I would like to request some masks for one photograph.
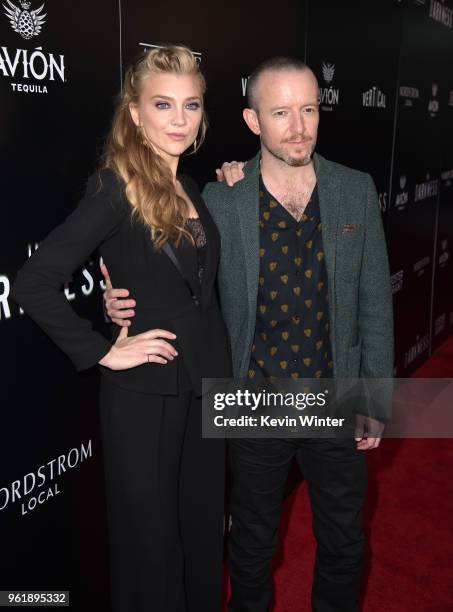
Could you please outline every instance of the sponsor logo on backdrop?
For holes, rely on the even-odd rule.
[[[13,91],[20,93],[30,93],[47,94],[50,85],[56,82],[66,82],[64,55],[44,51],[42,46],[38,46],[31,49],[12,49],[5,46],[0,46],[0,75],[7,78],[14,79],[10,84]],[[45,8],[43,3],[39,8],[31,10],[31,2],[25,1],[20,2],[21,8],[7,0],[7,5],[3,4],[3,8],[13,30],[25,40],[31,40],[40,34],[47,14],[41,11]]]
[[[243,77],[241,78],[241,82],[242,96],[245,97],[247,93],[247,88],[249,77],[247,76],[248,77]]]
[[[340,90],[332,86],[335,74],[335,64],[323,62],[322,67],[322,74],[326,86],[320,87],[319,96],[319,103],[322,110],[328,111],[332,111],[334,107],[339,104],[339,100]]]
[[[9,305],[8,298],[10,294],[10,282],[9,278],[5,275],[0,275],[0,321],[4,318],[8,319],[11,318],[11,313]]]
[[[381,211],[382,212],[386,212],[388,207],[388,193],[386,192],[382,192],[384,193],[379,193],[379,203]]]
[[[434,335],[436,336],[441,333],[445,329],[446,323],[446,313],[444,313],[435,319],[434,330]]]
[[[84,280],[80,286],[75,287],[71,278],[64,286],[64,293],[70,302],[80,295],[87,297],[91,295],[95,286],[95,280],[93,274],[93,267],[97,261],[99,266],[102,262],[102,257],[99,257],[99,260],[94,261],[90,258],[81,270],[81,274]],[[0,275],[0,321],[11,319],[12,315],[10,304],[10,295],[11,283],[9,278],[5,275]],[[39,247],[38,243],[33,244],[29,244],[27,248],[28,252],[28,258]],[[99,280],[99,287],[102,292],[107,288],[103,280]],[[25,312],[20,307],[17,312],[21,315]]]
[[[144,52],[148,49],[155,48],[162,48],[165,46],[161,45],[155,45],[153,44],[140,42],[138,46],[144,47]],[[201,62],[202,56],[201,52],[194,51],[192,50],[193,55],[194,55],[197,62],[199,65]]]
[[[450,254],[448,250],[448,239],[444,239],[441,243],[441,253],[439,256],[438,261],[439,267],[444,268],[445,268],[450,258]]]
[[[439,110],[439,102],[437,98],[438,90],[438,85],[437,83],[433,83],[431,89],[432,96],[428,104],[428,111],[430,116],[432,117],[436,117]]]
[[[406,175],[400,175],[399,182],[400,191],[396,194],[395,199],[395,208],[400,211],[404,210],[409,200],[409,193],[406,189],[407,179]]]
[[[404,367],[406,367],[412,363],[416,359],[429,349],[429,333],[428,333],[421,337],[417,334],[415,344],[410,347],[404,354]]]
[[[386,96],[377,86],[373,86],[373,87],[366,91],[362,93],[362,106],[365,107],[382,108],[386,108]]]
[[[441,174],[441,178],[444,182],[445,180],[445,186],[448,187],[452,185],[453,177],[453,170],[448,170],[446,171],[445,171]]]
[[[392,293],[393,295],[397,293],[402,290],[403,286],[404,276],[404,270],[400,270],[391,276],[391,283]]]
[[[453,9],[452,9],[445,5],[445,0],[437,1],[439,0],[431,0],[430,5],[429,17],[435,21],[451,29],[453,28]]]
[[[404,99],[404,106],[411,107],[414,105],[414,100],[418,100],[420,96],[420,92],[418,88],[410,86],[403,86],[405,85],[399,87],[399,93],[400,97]]]
[[[92,457],[92,443],[90,438],[87,444],[81,443],[80,448],[75,447],[31,471],[7,485],[0,488],[0,512],[17,503],[20,507],[20,512],[22,516],[30,513],[61,493],[59,478],[68,471],[75,469]]]
[[[426,270],[429,265],[431,260],[430,256],[426,256],[415,263],[413,267],[413,270],[417,276],[418,277],[420,277],[424,275]]]
[[[38,35],[41,31],[42,26],[45,22],[46,14],[41,14],[45,4],[34,10],[29,10],[32,3],[26,0],[20,2],[21,8],[13,4],[10,0],[6,0],[7,6],[4,4],[2,5],[14,31],[20,34],[26,40]]]
[[[437,196],[438,192],[439,184],[439,179],[430,180],[430,176],[428,173],[426,176],[426,181],[415,185],[415,192],[414,201],[417,202],[422,201],[429,198]]]

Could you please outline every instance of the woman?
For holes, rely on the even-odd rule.
[[[221,238],[192,179],[176,173],[180,155],[193,145],[195,151],[203,140],[207,127],[203,104],[205,83],[192,52],[184,47],[167,47],[150,51],[128,70],[108,141],[102,170],[90,178],[84,199],[62,225],[53,230],[20,272],[13,288],[13,297],[71,359],[78,370],[101,364],[101,419],[109,526],[113,611],[118,612],[214,612],[220,608],[223,511],[224,447],[221,440],[201,439],[201,377],[231,376],[228,336],[216,301],[214,286]],[[62,285],[98,246],[115,285],[129,287],[138,304],[132,326],[113,330],[115,336],[111,342],[93,330],[89,322],[77,316],[62,293]]]

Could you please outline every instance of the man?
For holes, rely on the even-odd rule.
[[[298,59],[275,57],[257,67],[248,81],[248,106],[242,114],[250,130],[260,137],[261,150],[244,168],[244,178],[230,187],[226,182],[208,183],[203,195],[222,235],[222,248],[218,280],[222,312],[230,334],[234,373],[236,378],[392,378],[393,368],[393,321],[388,262],[377,194],[371,176],[328,161],[314,152],[319,121],[318,84],[312,71]],[[273,599],[270,565],[276,546],[278,525],[286,478],[292,460],[295,456],[308,483],[317,548],[312,594],[312,609],[317,612],[357,612],[363,555],[362,510],[368,480],[364,450],[378,447],[379,438],[360,435],[354,439],[231,439],[230,458],[234,479],[231,507],[232,521],[229,549],[231,588],[230,612],[267,612]],[[108,313],[117,320],[121,317],[116,292],[107,292]],[[235,163],[222,167],[228,178],[241,178],[240,170]]]

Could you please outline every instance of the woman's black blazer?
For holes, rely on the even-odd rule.
[[[180,355],[166,364],[147,363],[128,370],[116,371],[100,366],[101,372],[113,382],[124,388],[145,393],[177,394],[177,374],[178,360],[183,359],[197,394],[201,392],[201,377],[227,377],[231,375],[231,365],[229,339],[216,299],[215,281],[220,251],[220,235],[193,180],[185,176],[178,176],[198,213],[204,228],[207,241],[206,264],[201,287],[197,277],[196,249],[184,239],[178,248],[172,244],[180,270],[166,253],[154,249],[149,230],[132,215],[132,208],[125,197],[123,185],[114,172],[107,169],[90,177],[85,195],[75,210],[62,224],[52,231],[20,271],[12,289],[12,297],[70,358],[78,370],[89,368],[107,354],[120,331],[118,326],[112,324],[112,337],[108,339],[94,329],[89,321],[78,316],[68,302],[62,290],[63,285],[97,247],[107,265],[114,287],[126,287],[136,301],[135,316],[129,329],[129,336],[155,328],[170,330],[178,336],[173,343]],[[193,299],[184,275],[197,299]]]

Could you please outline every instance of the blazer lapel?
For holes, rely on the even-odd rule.
[[[173,243],[169,244],[162,250],[171,260],[173,264],[178,271],[183,281],[185,282],[192,294],[198,297],[200,296],[200,289],[198,280],[194,273],[197,269],[197,259],[196,250],[183,238],[178,247]]]
[[[196,294],[199,295],[201,290],[202,301],[205,305],[209,303],[217,269],[220,252],[220,240],[215,226],[198,189],[181,174],[180,179],[197,212],[203,227],[206,238],[206,250],[205,267],[201,287],[198,282],[198,276],[196,286]],[[186,250],[191,252],[187,260],[187,267],[191,266],[191,269],[197,269],[197,257],[196,250],[191,247]]]
[[[165,247],[162,251],[172,262],[174,266],[192,294],[198,297],[200,296],[200,289],[197,275],[196,277],[197,263],[197,254],[195,249],[183,238],[177,247],[174,243],[166,243]],[[183,188],[186,188],[185,183]]]
[[[338,173],[334,171],[334,166],[319,155],[315,153],[314,158],[315,173],[317,177],[320,209],[322,232],[322,236],[328,282],[329,310],[330,327],[332,331],[331,338],[333,358],[336,364],[336,304],[335,297],[336,293],[335,280],[337,239],[340,199],[342,195],[343,186]]]
[[[259,269],[259,175],[259,166],[260,154],[258,154],[244,167],[245,178],[235,185],[234,203],[235,203],[239,219],[239,228],[246,271],[249,314],[249,319],[255,326],[256,310],[256,304],[258,291]]]
[[[327,271],[329,283],[333,287],[336,264],[337,232],[340,198],[342,187],[341,182],[336,172],[332,172],[330,163],[318,154],[314,154],[314,166],[317,179],[322,229],[323,245],[325,253]]]
[[[201,287],[202,296],[204,305],[210,303],[210,297],[214,283],[218,266],[220,251],[220,240],[217,229],[201,196],[198,191],[190,195],[193,203],[197,210],[200,220],[202,224],[206,239],[206,248],[205,267]]]

